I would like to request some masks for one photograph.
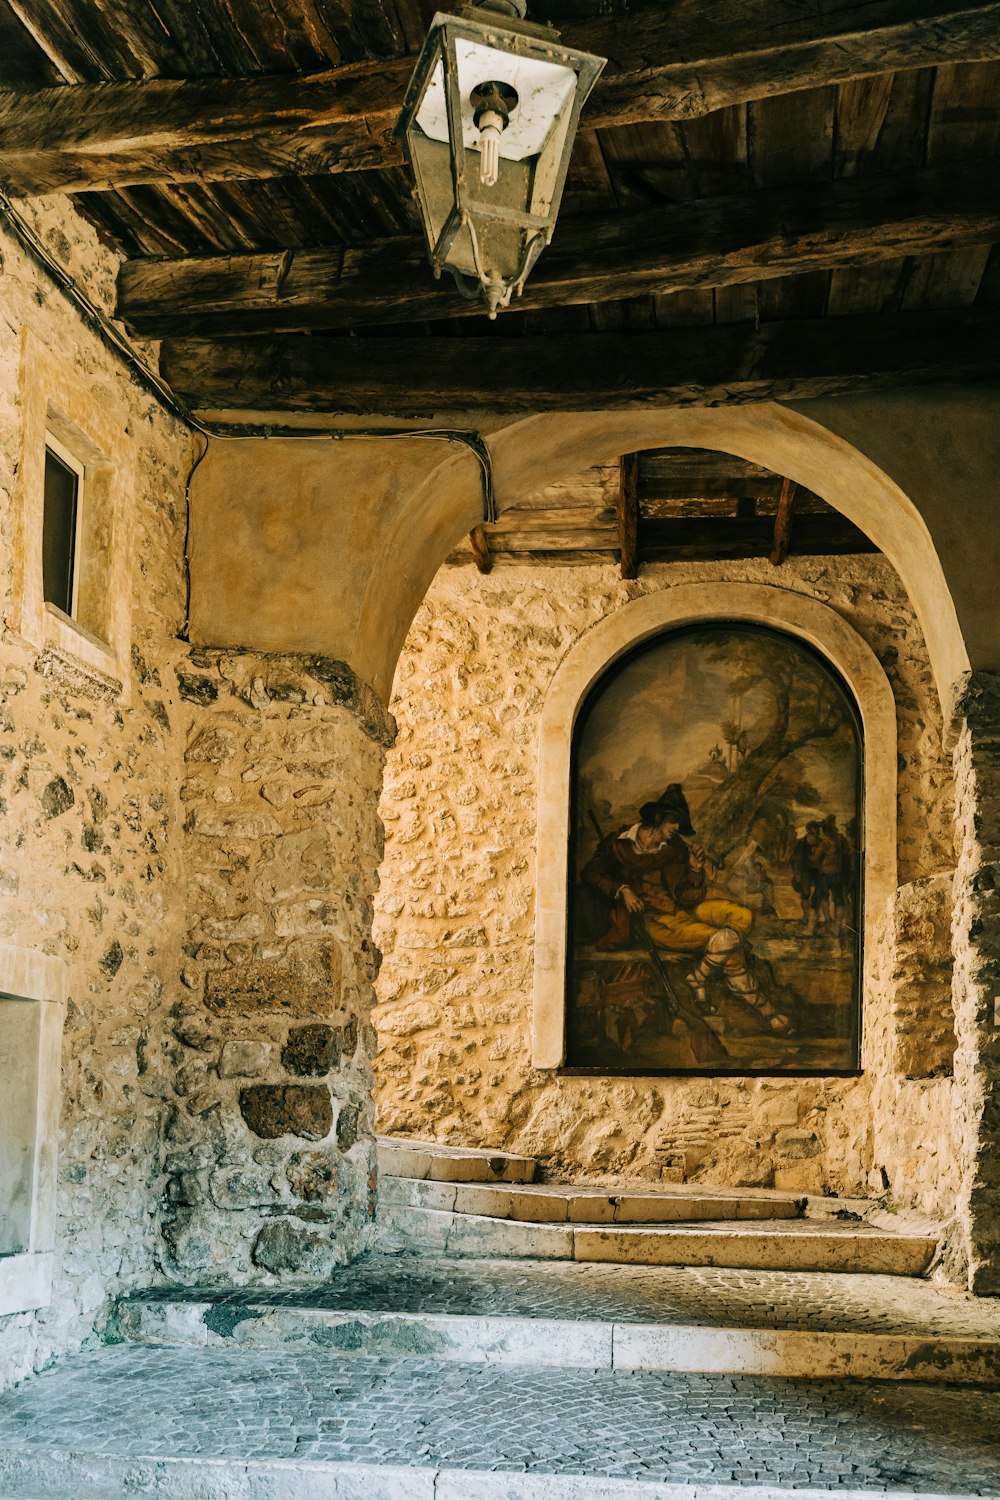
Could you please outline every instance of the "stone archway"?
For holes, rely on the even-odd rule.
[[[529,417],[489,433],[500,506],[559,475],[644,447],[671,444],[716,448],[765,465],[816,491],[871,535],[902,577],[924,631],[945,717],[958,710],[958,833],[961,849],[955,893],[955,1006],[959,1039],[956,1076],[963,1172],[960,1254],[978,1291],[1000,1290],[1000,1193],[991,1164],[1000,1148],[1000,1120],[995,1107],[1000,1065],[995,1063],[995,973],[1000,971],[1000,942],[992,943],[992,812],[1000,784],[1000,680],[1000,643],[992,597],[996,537],[970,524],[1000,465],[996,391],[904,392],[812,402],[800,409],[772,404],[731,408]],[[192,484],[192,630],[197,639],[275,653],[313,650],[340,660],[385,702],[397,659],[413,615],[451,544],[481,518],[481,491],[471,457],[461,454],[440,462],[427,444],[318,445],[252,441],[211,451]],[[296,530],[288,501],[306,475],[317,535]],[[316,615],[282,609],[282,591],[293,583],[298,597],[317,600]],[[357,794],[372,797],[368,774],[358,778]]]
[[[809,643],[836,669],[853,696],[862,720],[867,834],[865,848],[865,982],[870,982],[874,965],[873,933],[896,889],[896,718],[891,685],[869,645],[833,610],[811,598],[780,588],[730,582],[681,585],[635,600],[590,629],[563,660],[550,685],[540,721],[536,869],[536,907],[532,1055],[536,1068],[560,1067],[564,1056],[567,881],[566,853],[570,832],[570,763],[575,719],[591,688],[615,661],[640,643],[675,627],[721,619],[764,624]]]
[[[1000,670],[1000,641],[992,593],[1000,538],[983,532],[976,508],[1000,474],[1000,427],[997,392],[985,386],[976,392],[904,391],[811,402],[798,407],[767,403],[745,406],[532,416],[500,426],[483,423],[493,457],[499,507],[561,476],[629,451],[670,444],[716,448],[764,465],[815,491],[869,534],[902,577],[922,624],[946,715],[968,667]],[[410,623],[441,562],[457,539],[483,519],[479,468],[467,451],[414,442],[299,443],[272,439],[213,446],[191,483],[191,629],[196,640],[282,651],[316,650],[345,661],[387,701],[396,662]]]

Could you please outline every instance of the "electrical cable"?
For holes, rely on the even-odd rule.
[[[7,195],[0,191],[0,215],[20,244],[72,302],[90,328],[124,360],[135,377],[184,425],[210,439],[230,440],[268,438],[343,441],[358,439],[447,441],[462,444],[475,456],[481,472],[484,522],[496,522],[497,512],[491,454],[485,439],[479,431],[444,428],[403,429],[390,427],[315,428],[269,424],[209,423],[196,416],[161,377],[146,364],[132,344],[86,294],[67,270],[52,256],[31,225],[21,216]],[[187,476],[186,492],[207,451],[207,445]]]

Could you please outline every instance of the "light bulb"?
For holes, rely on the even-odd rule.
[[[501,133],[504,127],[504,121],[496,111],[485,111],[479,120],[481,161],[480,178],[482,185],[489,187],[495,186],[498,180],[500,156],[499,146]]]

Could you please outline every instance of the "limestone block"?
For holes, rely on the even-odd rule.
[[[315,1024],[291,1029],[281,1055],[282,1064],[287,1071],[298,1076],[323,1076],[336,1064],[339,1057],[339,1042],[337,1034],[332,1027],[324,1024]]]
[[[824,1144],[813,1131],[795,1129],[782,1129],[777,1132],[775,1138],[775,1151],[783,1157],[795,1159],[816,1157],[823,1154]],[[781,1187],[777,1180],[777,1174],[780,1169],[776,1169],[775,1188]]]
[[[229,969],[209,972],[206,983],[206,1007],[214,1014],[251,1018],[262,1013],[284,1014],[305,1019],[325,1015],[339,1002],[342,976],[342,955],[337,943],[317,944],[303,956],[269,960],[261,959]]]
[[[210,1175],[209,1184],[212,1201],[218,1208],[238,1211],[258,1207],[269,1207],[277,1201],[278,1195],[265,1177],[240,1168],[223,1168]]]
[[[340,902],[317,899],[284,903],[275,909],[275,931],[279,937],[296,939],[332,937],[343,943],[349,943],[352,935],[349,917]]]
[[[798,1192],[818,1194],[824,1192],[825,1176],[821,1162],[809,1162],[790,1167],[777,1167],[774,1174],[774,1188],[789,1192]]]
[[[271,1068],[275,1049],[271,1043],[249,1039],[228,1041],[222,1048],[219,1070],[221,1077],[256,1077],[266,1075]]]
[[[236,756],[239,742],[235,730],[215,725],[195,733],[188,746],[184,756],[187,761],[195,763],[203,762],[212,765],[221,765],[231,760]]]
[[[290,1274],[303,1274],[318,1278],[329,1274],[340,1262],[335,1240],[330,1235],[311,1229],[294,1219],[284,1218],[266,1223],[257,1235],[252,1252],[253,1263],[277,1275]]]
[[[240,1090],[240,1111],[249,1128],[258,1136],[268,1139],[287,1134],[300,1136],[309,1139],[325,1139],[333,1125],[333,1109],[329,1089],[325,1086],[258,1084]]]
[[[161,1232],[170,1252],[170,1257],[174,1265],[183,1272],[196,1272],[204,1270],[214,1263],[216,1250],[206,1226],[190,1210],[184,1210],[165,1222]]]
[[[286,1168],[286,1179],[293,1195],[305,1202],[321,1202],[337,1199],[338,1173],[336,1164],[330,1152],[297,1152],[290,1159]]]
[[[259,865],[256,889],[261,899],[269,903],[289,901],[321,891],[330,891],[335,886],[335,878],[332,843],[328,831],[321,826],[286,835],[275,840],[271,857]]]
[[[194,814],[194,827],[197,832],[206,837],[221,839],[244,839],[256,841],[280,834],[281,826],[273,815],[263,811],[240,810],[228,813],[200,807]]]

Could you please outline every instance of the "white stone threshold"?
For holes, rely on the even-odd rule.
[[[283,1350],[320,1347],[339,1356],[417,1357],[487,1364],[703,1374],[733,1374],[821,1379],[891,1379],[1000,1388],[1000,1338],[979,1337],[718,1327],[699,1325],[615,1323],[606,1321],[333,1310],[247,1303],[232,1333],[213,1332],[209,1325],[215,1303],[134,1300],[120,1303],[120,1328],[127,1341],[149,1345]]]
[[[419,1180],[478,1182],[506,1182],[527,1183],[532,1181],[536,1172],[536,1159],[496,1149],[454,1146],[442,1143],[381,1136],[377,1138],[377,1162],[379,1176]]]
[[[50,1303],[53,1255],[50,1251],[0,1255],[0,1316],[42,1308]]]
[[[791,1219],[756,1222],[752,1220],[630,1226],[579,1225],[519,1221],[419,1207],[384,1204],[379,1209],[377,1235],[379,1248],[388,1252],[409,1251],[454,1257],[563,1260],[627,1264],[713,1266],[741,1269],[800,1270],[921,1276],[928,1270],[936,1250],[936,1240],[931,1236],[902,1234],[858,1224]]]
[[[153,1495],[160,1500],[268,1500],[402,1500],[790,1500],[829,1500],[830,1489],[795,1488],[769,1483],[711,1484],[624,1480],[555,1474],[443,1469],[285,1459],[227,1459],[81,1454],[60,1450],[8,1450],[0,1454],[0,1500],[120,1500],[120,1495]],[[908,1488],[848,1489],[835,1489],[839,1500],[977,1500],[971,1493],[934,1494]]]

